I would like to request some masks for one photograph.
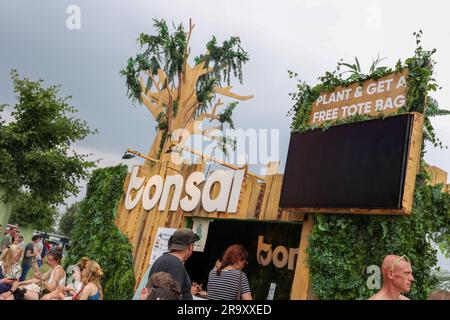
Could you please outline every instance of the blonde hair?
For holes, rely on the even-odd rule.
[[[89,283],[94,283],[98,289],[100,293],[100,299],[103,299],[103,295],[102,288],[100,280],[103,276],[103,272],[100,266],[96,261],[92,260],[88,260],[85,265],[85,270],[87,270],[87,274],[82,280],[83,284],[83,288]]]
[[[3,252],[0,259],[2,261],[4,272],[5,274],[9,273],[12,269],[13,265],[17,263],[16,259],[17,255],[21,255],[23,250],[20,246],[16,245],[9,245]]]

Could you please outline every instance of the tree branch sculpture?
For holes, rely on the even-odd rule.
[[[240,47],[240,38],[232,37],[219,46],[214,36],[206,45],[206,53],[194,58],[194,66],[188,62],[190,55],[190,49],[189,44],[194,26],[190,20],[188,33],[182,25],[174,26],[174,31],[171,35],[165,20],[155,20],[153,24],[158,34],[154,35],[141,34],[138,39],[140,46],[144,51],[133,58],[129,58],[127,67],[120,71],[126,78],[129,97],[135,102],[143,103],[158,123],[156,138],[147,156],[161,160],[168,160],[170,156],[166,152],[171,146],[171,136],[174,130],[183,128],[185,133],[179,138],[178,145],[183,145],[192,134],[200,134],[209,138],[214,129],[221,129],[226,121],[232,127],[231,114],[237,102],[231,102],[221,114],[217,113],[218,108],[224,105],[219,95],[241,101],[252,99],[251,95],[246,96],[235,93],[230,85],[230,80],[232,76],[237,78],[242,85],[242,66],[249,58],[247,53]],[[203,120],[216,121],[219,125],[204,129],[200,128]],[[226,86],[221,85],[226,82]]]

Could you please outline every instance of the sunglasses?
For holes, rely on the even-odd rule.
[[[391,266],[390,270],[393,271],[395,265],[399,263],[402,260],[404,260],[410,263],[410,259],[405,255],[404,255],[400,257],[393,262]]]

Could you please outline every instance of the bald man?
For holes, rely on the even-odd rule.
[[[409,300],[408,298],[402,295],[402,293],[410,292],[411,284],[414,280],[411,265],[409,259],[405,256],[389,255],[384,258],[382,266],[383,282],[383,286],[380,291],[368,299],[371,300]]]

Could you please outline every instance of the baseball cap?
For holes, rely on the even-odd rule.
[[[193,233],[192,229],[184,228],[183,229],[179,229],[175,231],[168,241],[168,245],[169,251],[176,250],[183,250],[190,244],[199,240],[200,236],[197,234]]]

